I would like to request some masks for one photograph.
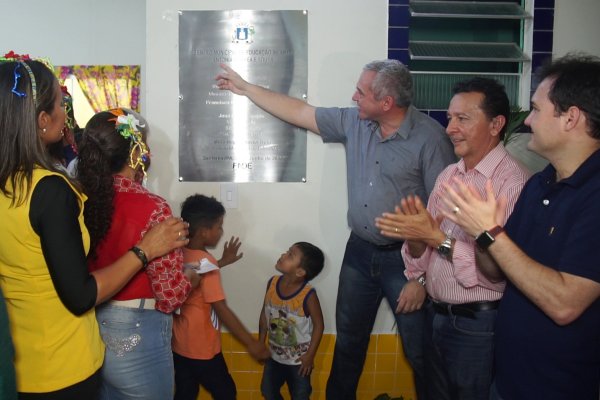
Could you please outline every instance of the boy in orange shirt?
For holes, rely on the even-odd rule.
[[[222,259],[218,261],[205,249],[217,245],[223,234],[224,206],[214,198],[196,194],[187,198],[182,205],[181,217],[189,224],[189,245],[183,250],[185,266],[202,274],[202,281],[181,307],[180,314],[174,316],[172,345],[175,370],[175,400],[196,400],[201,385],[217,400],[236,399],[236,388],[221,352],[220,331],[221,321],[237,339],[245,345],[250,355],[257,360],[269,359],[270,353],[263,343],[256,340],[227,305],[221,279],[219,268],[239,260],[244,253],[237,254],[241,244],[237,237],[225,243]]]

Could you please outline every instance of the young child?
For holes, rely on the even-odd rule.
[[[174,359],[176,389],[174,399],[179,400],[196,400],[201,385],[217,400],[236,399],[236,388],[221,352],[220,333],[220,323],[224,324],[235,337],[245,345],[250,355],[257,360],[263,360],[271,356],[264,343],[256,340],[227,305],[221,279],[219,268],[239,260],[244,253],[237,254],[241,244],[238,238],[233,238],[225,244],[222,258],[218,262],[206,249],[216,246],[223,234],[224,206],[214,198],[196,194],[187,198],[182,205],[181,217],[189,223],[189,244],[184,250],[184,263],[203,274],[199,285],[181,307],[180,314],[174,317],[172,346]]]
[[[263,344],[268,333],[271,357],[265,364],[261,386],[262,395],[268,400],[281,398],[280,389],[285,382],[293,400],[308,400],[312,391],[310,380],[314,358],[322,336],[324,325],[321,307],[315,290],[307,283],[320,273],[324,264],[324,256],[321,250],[310,243],[298,242],[279,258],[274,268],[283,274],[272,277],[269,281],[259,322],[259,339]]]

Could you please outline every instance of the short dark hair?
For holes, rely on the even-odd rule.
[[[490,120],[500,115],[505,117],[505,123],[500,132],[499,139],[503,138],[507,127],[510,115],[510,103],[504,87],[501,83],[494,79],[481,77],[475,77],[473,78],[456,83],[453,88],[453,95],[461,93],[469,93],[473,92],[483,94],[484,98],[481,105],[482,110]]]
[[[220,218],[225,215],[225,209],[221,203],[213,197],[209,197],[201,194],[194,194],[185,199],[181,206],[181,216],[183,220],[189,223],[189,228],[190,236],[193,236],[199,228],[211,228],[218,220]]]
[[[324,254],[319,248],[312,244],[307,242],[298,242],[294,244],[302,253],[301,267],[305,270],[306,274],[306,279],[307,281],[311,280],[319,274],[322,270],[324,266]]]
[[[586,114],[590,136],[595,139],[600,139],[600,58],[582,53],[570,53],[542,66],[536,73],[539,83],[546,79],[553,80],[548,94],[549,100],[553,103],[556,113],[560,114],[568,110],[572,106],[577,107]]]

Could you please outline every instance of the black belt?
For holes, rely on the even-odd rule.
[[[493,301],[486,301],[457,304],[444,303],[431,300],[432,306],[436,313],[447,315],[457,315],[475,319],[475,313],[483,311],[488,311],[497,309],[500,302],[499,300]]]
[[[378,250],[383,251],[387,251],[396,250],[401,248],[404,242],[402,241],[395,242],[387,244],[379,245],[366,240],[357,235],[353,232],[350,234],[365,242],[369,244]]]
[[[402,248],[403,242],[394,242],[396,243],[392,243],[383,245],[377,245],[373,244],[373,246],[377,248],[379,250],[385,251],[388,250],[394,250]]]

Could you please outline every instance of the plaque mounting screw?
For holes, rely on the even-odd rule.
[[[183,182],[184,178],[183,177],[179,177],[178,180],[179,182]]]
[[[179,95],[178,97],[181,102],[183,99],[183,95]]]

